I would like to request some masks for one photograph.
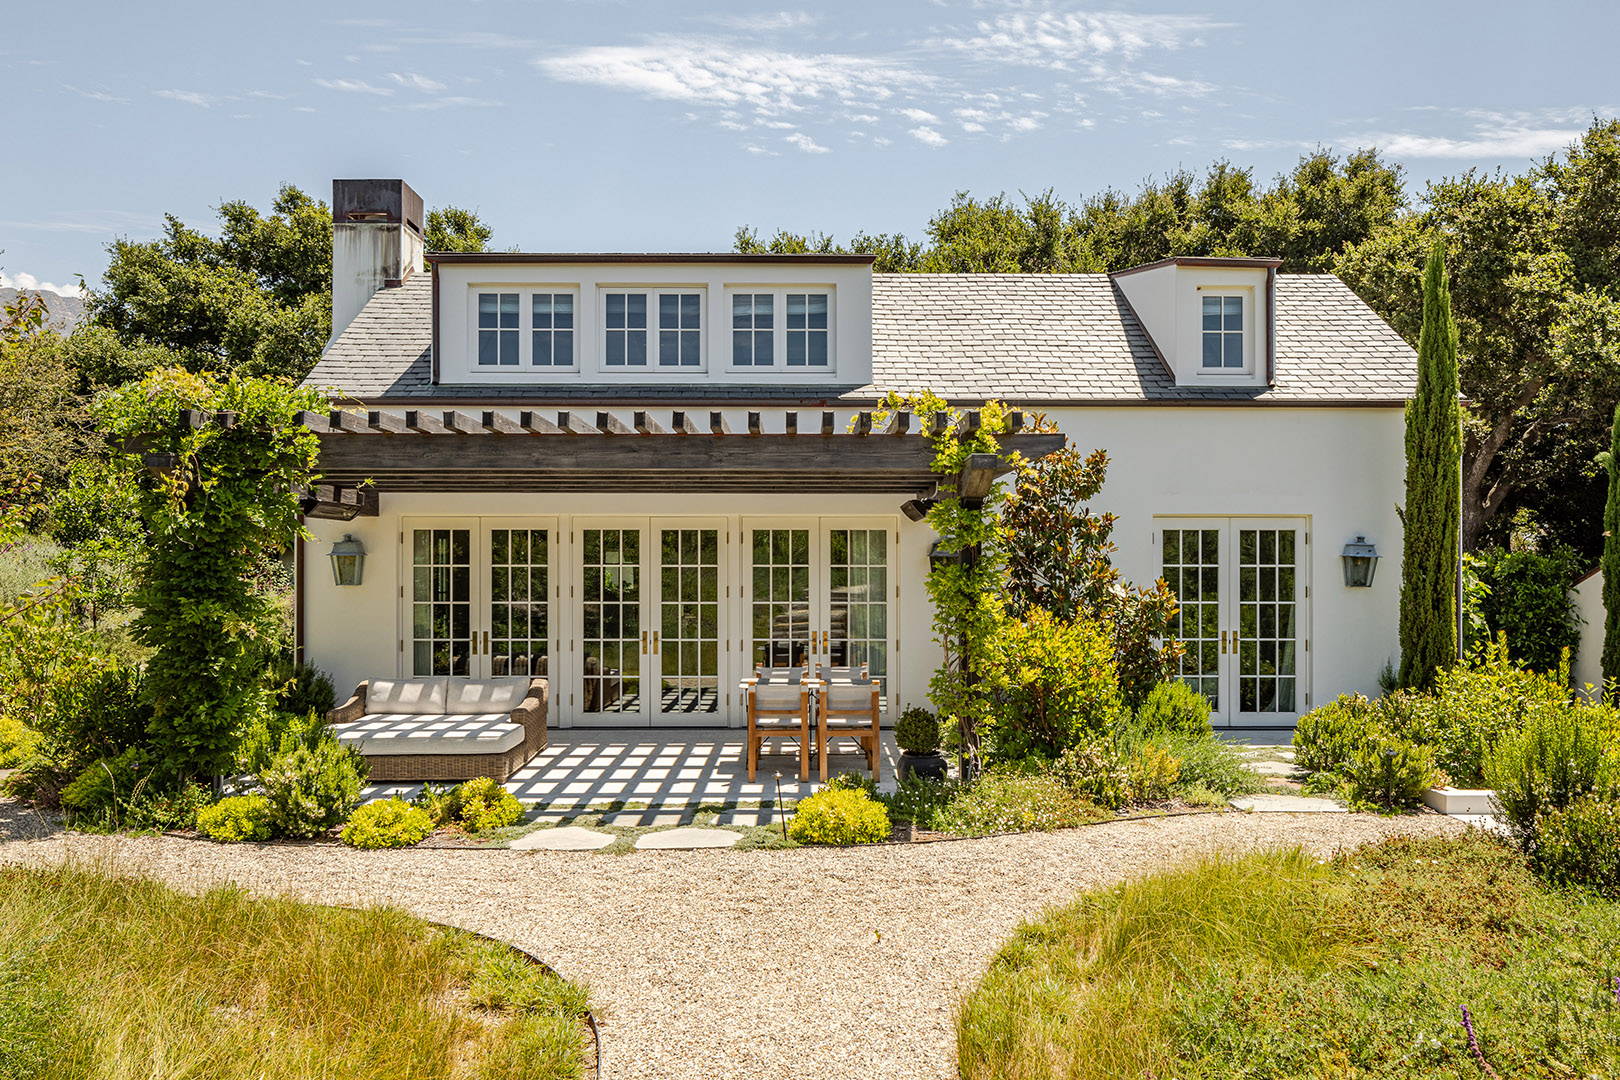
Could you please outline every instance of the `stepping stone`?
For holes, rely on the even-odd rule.
[[[741,833],[720,829],[687,827],[642,835],[636,842],[635,847],[639,850],[690,850],[702,848],[722,848],[732,846],[741,839]]]
[[[716,817],[714,824],[721,826],[743,827],[772,826],[779,825],[785,818],[791,818],[791,814],[786,814],[782,811],[774,809],[738,809],[722,813]]]
[[[537,830],[511,842],[508,847],[518,850],[586,851],[599,849],[614,843],[615,836],[575,826],[564,826]]]
[[[601,825],[617,827],[657,827],[679,825],[687,815],[683,807],[671,810],[625,810],[602,815]]]
[[[1260,812],[1322,813],[1344,813],[1349,812],[1342,806],[1328,799],[1279,794],[1261,794],[1230,799],[1232,805],[1238,809]]]
[[[1265,776],[1289,777],[1299,770],[1293,764],[1286,762],[1261,761],[1249,763],[1248,767],[1253,771]]]

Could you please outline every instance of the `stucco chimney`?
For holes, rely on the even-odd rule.
[[[336,338],[360,312],[372,295],[382,288],[399,286],[411,274],[421,271],[425,246],[423,200],[401,179],[337,179],[333,181],[333,256],[332,339]]]

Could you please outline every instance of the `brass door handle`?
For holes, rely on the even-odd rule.
[[[1222,655],[1227,652],[1227,631],[1221,631],[1220,646]]]
[[[658,654],[659,650],[659,632],[655,630],[652,633],[652,650],[653,654]]]
[[[488,631],[483,631],[483,653],[487,656],[490,652],[490,635]]]
[[[642,653],[645,655],[648,651],[648,632],[644,630],[641,633],[641,639]]]
[[[830,637],[830,632],[824,630],[822,633],[822,651],[825,652],[829,651],[830,647],[829,639]]]

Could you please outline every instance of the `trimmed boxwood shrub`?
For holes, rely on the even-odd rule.
[[[395,848],[415,845],[431,834],[434,826],[430,815],[424,810],[397,798],[367,803],[355,810],[341,834],[342,841],[351,846],[364,849]]]
[[[270,804],[261,794],[229,797],[198,811],[196,821],[197,829],[211,839],[224,842],[265,841],[271,838]]]
[[[896,743],[901,750],[921,755],[931,754],[939,748],[941,741],[941,731],[939,722],[935,714],[926,709],[914,706],[906,709],[896,723],[894,731]]]
[[[789,826],[789,835],[796,842],[808,844],[849,845],[878,842],[889,838],[890,822],[886,808],[868,796],[864,791],[828,788],[800,802]]]
[[[465,782],[458,790],[458,817],[469,831],[480,832],[518,824],[524,818],[524,809],[518,799],[492,778],[483,777]]]

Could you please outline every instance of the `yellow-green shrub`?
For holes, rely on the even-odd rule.
[[[1553,884],[1583,886],[1611,898],[1620,899],[1620,801],[1584,796],[1563,807],[1544,811],[1535,821],[1535,846],[1530,860],[1538,872]]]
[[[40,741],[40,735],[14,717],[4,715],[0,715],[0,768],[13,768],[36,752]]]
[[[879,842],[889,837],[890,822],[886,808],[871,799],[863,790],[825,789],[799,803],[789,827],[790,837],[799,843],[845,845]]]
[[[354,811],[341,833],[341,838],[344,843],[357,848],[368,849],[405,847],[419,843],[432,833],[434,827],[430,815],[424,810],[397,798],[364,804]]]
[[[1128,797],[1131,801],[1157,801],[1169,798],[1180,776],[1180,761],[1165,748],[1154,743],[1146,743],[1139,746],[1131,753],[1126,766]]]
[[[1012,762],[1033,755],[1050,760],[1068,749],[1102,737],[1114,724],[1123,708],[1114,659],[1114,645],[1106,628],[1086,618],[1067,623],[1040,609],[1030,609],[1022,619],[1003,618],[994,630],[987,670],[982,673],[985,687],[996,695],[997,703],[985,727],[990,759]]]
[[[459,817],[468,830],[478,832],[517,824],[523,819],[524,810],[518,799],[492,778],[482,777],[465,782],[458,790],[459,802]]]
[[[225,798],[214,804],[198,811],[196,821],[197,829],[211,839],[224,842],[265,841],[271,837],[271,819],[269,802],[262,795],[245,795]]]

